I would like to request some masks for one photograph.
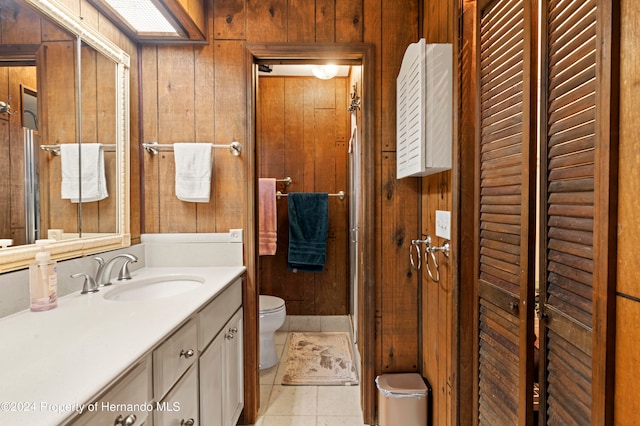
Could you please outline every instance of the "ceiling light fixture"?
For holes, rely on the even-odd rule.
[[[325,65],[312,66],[312,72],[316,78],[327,80],[333,78],[337,75],[338,71],[337,65],[331,64]]]
[[[176,29],[165,16],[152,0],[103,0],[102,3],[107,4],[124,21],[138,34],[150,33],[173,34],[178,34]]]

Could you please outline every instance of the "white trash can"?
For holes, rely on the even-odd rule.
[[[393,374],[385,374],[381,375],[376,378],[376,383],[378,390],[378,396],[379,426],[426,426],[428,417],[428,404],[429,390],[422,377],[416,373],[397,373]]]

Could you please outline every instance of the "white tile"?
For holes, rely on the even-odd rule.
[[[260,405],[258,413],[258,416],[263,416],[269,406],[269,402],[272,391],[273,385],[260,385]]]
[[[274,343],[277,345],[283,345],[287,341],[288,333],[289,332],[283,331],[276,331],[274,334]]]
[[[319,426],[365,426],[361,416],[318,416],[316,425]]]
[[[351,327],[350,320],[348,316],[320,316],[321,324],[321,332],[351,332]]]
[[[302,331],[319,332],[321,327],[321,316],[291,316],[290,321],[290,331]]]
[[[294,416],[305,415],[311,415],[315,416],[317,412],[317,388],[313,386],[290,386],[274,385],[272,390],[268,409],[267,407],[266,416],[283,416],[290,415]]]
[[[345,416],[361,416],[359,386],[318,386],[318,415]]]
[[[259,381],[261,385],[272,385],[274,384],[277,368],[277,363],[276,366],[274,366],[268,369],[260,370],[259,375],[260,373],[260,379]]]
[[[283,325],[277,330],[287,332],[289,331],[289,325],[290,323],[289,316],[286,316]]]
[[[316,426],[316,416],[265,416],[260,426]]]

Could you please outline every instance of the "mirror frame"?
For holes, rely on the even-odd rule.
[[[113,61],[116,66],[116,91],[117,113],[116,146],[118,186],[117,193],[118,201],[117,221],[118,227],[117,232],[112,235],[74,239],[66,241],[58,241],[48,245],[52,258],[58,261],[130,246],[129,207],[129,156],[125,154],[129,151],[130,129],[130,108],[129,104],[130,56],[100,33],[88,25],[78,16],[57,0],[20,0],[50,20],[76,36],[99,52]],[[39,250],[35,244],[0,249],[0,273],[7,272],[27,267]]]

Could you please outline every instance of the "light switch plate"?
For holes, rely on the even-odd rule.
[[[450,211],[446,211],[436,210],[436,236],[440,237],[447,240],[450,240],[450,231],[451,215]]]

